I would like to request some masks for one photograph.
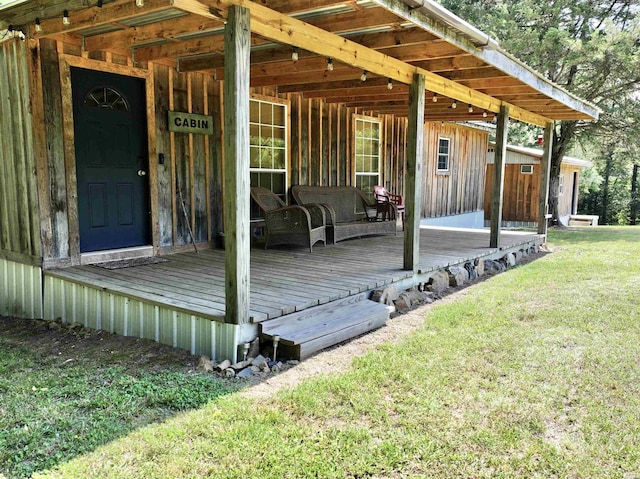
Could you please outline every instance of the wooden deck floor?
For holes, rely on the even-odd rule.
[[[251,249],[251,314],[253,322],[260,322],[394,283],[413,278],[413,273],[402,270],[403,237],[400,232],[396,237],[373,237],[348,241],[325,247],[317,245],[312,254],[303,248]],[[166,256],[167,262],[157,264],[112,270],[90,265],[44,272],[48,275],[159,305],[168,305],[178,310],[203,317],[219,320],[224,317],[224,250],[208,250],[197,253],[182,253]],[[497,255],[499,251],[488,247],[489,239],[488,231],[423,227],[421,231],[420,256],[420,273],[427,273],[476,258]],[[503,250],[537,241],[538,235],[508,232],[502,234]]]

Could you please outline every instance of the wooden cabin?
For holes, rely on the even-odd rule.
[[[507,145],[507,151],[504,184],[502,223],[503,227],[531,227],[537,225],[539,212],[538,204],[541,169],[541,158],[544,150],[511,145]],[[591,162],[577,158],[566,156],[562,159],[559,183],[559,220],[563,225],[568,226],[571,220],[577,213],[579,190],[580,170],[592,166]],[[493,144],[489,149],[487,160],[487,182],[485,190],[484,212],[487,225],[491,216],[491,204],[490,197],[492,185],[495,151]]]
[[[0,0],[0,314],[83,322],[84,326],[153,339],[214,357],[237,358],[239,346],[259,334],[259,323],[328,304],[338,312],[343,307],[334,303],[381,286],[409,287],[426,282],[431,270],[470,257],[498,254],[505,248],[497,221],[488,240],[425,238],[420,218],[460,215],[481,211],[487,136],[449,123],[497,116],[499,136],[507,131],[509,119],[536,124],[550,131],[555,119],[597,119],[598,109],[550,83],[501,49],[497,42],[432,1],[396,0],[100,0]],[[268,187],[288,202],[291,185],[354,185],[365,190],[378,183],[406,197],[406,231],[393,238],[318,249],[310,256],[294,251],[259,251],[251,248],[252,220],[258,216],[249,202],[249,184]],[[137,258],[156,259],[144,267],[115,270],[98,269],[89,265]],[[434,252],[435,244],[458,244],[458,256]],[[357,325],[337,336],[341,339],[363,332],[365,326]]]

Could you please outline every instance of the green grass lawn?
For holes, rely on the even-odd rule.
[[[182,411],[196,408],[221,395],[230,392],[229,385],[208,375],[195,372],[197,359],[184,352],[144,341],[96,332],[59,330],[49,331],[45,322],[0,319],[0,478],[29,478],[33,472],[52,467],[120,437],[139,427],[164,420]]]
[[[36,477],[63,478],[241,478],[370,477],[499,478],[503,477],[640,478],[640,270],[640,229],[600,227],[550,232],[550,241],[556,252],[477,284],[458,300],[431,307],[420,330],[399,344],[383,346],[354,362],[348,372],[310,380],[268,402],[244,399],[235,394],[222,395],[200,408],[140,429]]]

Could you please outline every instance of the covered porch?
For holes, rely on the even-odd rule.
[[[400,290],[427,283],[434,272],[451,266],[462,265],[470,261],[501,258],[508,252],[527,248],[545,241],[542,235],[519,232],[503,232],[503,245],[499,248],[488,247],[489,230],[456,229],[421,227],[420,232],[420,246],[419,266],[415,272],[403,269],[403,235],[356,239],[325,247],[318,247],[310,254],[305,248],[251,249],[250,323],[243,326],[225,323],[225,251],[213,249],[199,252],[184,252],[165,256],[163,262],[127,268],[111,269],[90,265],[45,271],[45,319],[53,320],[59,318],[68,323],[81,322],[87,327],[154,340],[189,350],[196,354],[237,359],[236,344],[253,339],[258,333],[258,324],[393,285]]]

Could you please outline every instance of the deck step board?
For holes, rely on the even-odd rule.
[[[282,345],[291,349],[301,359],[325,348],[383,326],[389,318],[389,312],[386,306],[366,299],[364,293],[306,310],[261,323],[260,328],[261,335],[264,340],[269,341],[275,336],[279,336]]]

